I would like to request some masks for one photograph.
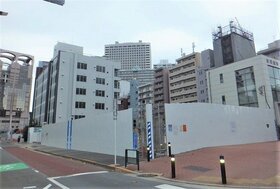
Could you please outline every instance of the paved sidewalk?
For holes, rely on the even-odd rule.
[[[242,186],[248,186],[251,188],[256,188],[256,186],[265,186],[275,188],[280,188],[280,142],[267,142],[265,143],[261,143],[242,145],[207,148],[179,154],[176,155],[176,180],[206,184],[221,184],[219,157],[221,154],[225,156],[227,180],[228,185]],[[69,150],[51,147],[35,144],[25,144],[23,142],[20,146],[34,150],[83,161],[107,167],[108,168],[115,169],[114,162],[114,156],[96,153],[73,150]],[[155,175],[161,175],[162,177],[171,179],[171,166],[169,157],[163,157],[152,160],[150,162],[144,161],[140,161],[140,171],[137,172],[137,167],[134,165],[130,165],[124,170],[124,157],[117,157],[117,162],[119,165],[116,170],[128,171],[145,174],[148,173],[155,173]]]
[[[261,143],[242,145],[220,147],[206,148],[176,155],[176,179],[180,180],[203,183],[221,184],[219,157],[220,155],[224,155],[225,161],[227,180],[228,185],[247,186],[263,186],[280,187],[280,142],[269,142],[265,143]],[[170,158],[166,157],[155,159],[150,162],[141,162],[140,166],[140,170],[144,172],[152,172],[161,173],[163,177],[171,178],[171,165]],[[136,166],[128,166],[132,170],[136,170]]]

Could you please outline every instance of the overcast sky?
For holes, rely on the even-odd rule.
[[[212,32],[220,25],[224,26],[228,24],[230,20],[237,18],[241,26],[254,34],[256,50],[264,49],[268,43],[280,38],[280,1],[274,0],[249,0],[218,1],[210,0],[193,1],[189,0],[65,0],[65,5],[61,6],[49,3],[42,0],[0,0],[0,10],[8,12],[8,16],[0,16],[0,36],[1,48],[33,55],[35,58],[35,65],[41,60],[51,60],[54,46],[58,41],[78,45],[84,47],[84,53],[88,55],[102,56],[104,53],[104,44],[112,44],[116,41],[123,42],[138,42],[138,40],[151,43],[152,55],[152,64],[157,64],[160,59],[169,59],[169,63],[180,57],[180,48],[187,54],[192,52],[192,42],[195,42],[196,48],[198,52],[208,48],[213,49],[212,44]]]

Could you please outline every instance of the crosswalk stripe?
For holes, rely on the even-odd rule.
[[[53,184],[49,184],[42,189],[49,189],[52,185]]]

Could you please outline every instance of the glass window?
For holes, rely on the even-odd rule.
[[[254,76],[253,67],[250,67],[243,69],[235,72],[236,78],[237,90],[238,94],[239,104],[241,106],[258,107],[257,91],[256,90],[255,80]]]
[[[269,77],[274,78],[273,67],[269,66],[268,67]]]

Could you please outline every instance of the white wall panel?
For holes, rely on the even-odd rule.
[[[114,155],[114,129],[113,112],[95,115],[81,119],[73,120],[72,127],[72,149],[86,151],[88,151]],[[132,108],[127,110],[121,111],[118,112],[117,127],[117,155],[124,156],[125,149],[127,148],[131,149],[133,144],[132,123]],[[43,145],[58,147],[62,148],[66,148],[67,142],[67,123],[59,123],[51,125],[46,125],[43,127],[42,142]]]
[[[198,103],[191,103],[187,104],[165,104],[166,118],[167,141],[172,143],[172,153],[180,153],[205,147],[229,145],[271,141],[277,140],[273,110],[225,105]],[[182,130],[184,123],[187,128],[186,133]],[[269,124],[269,128],[267,128],[267,124]]]

